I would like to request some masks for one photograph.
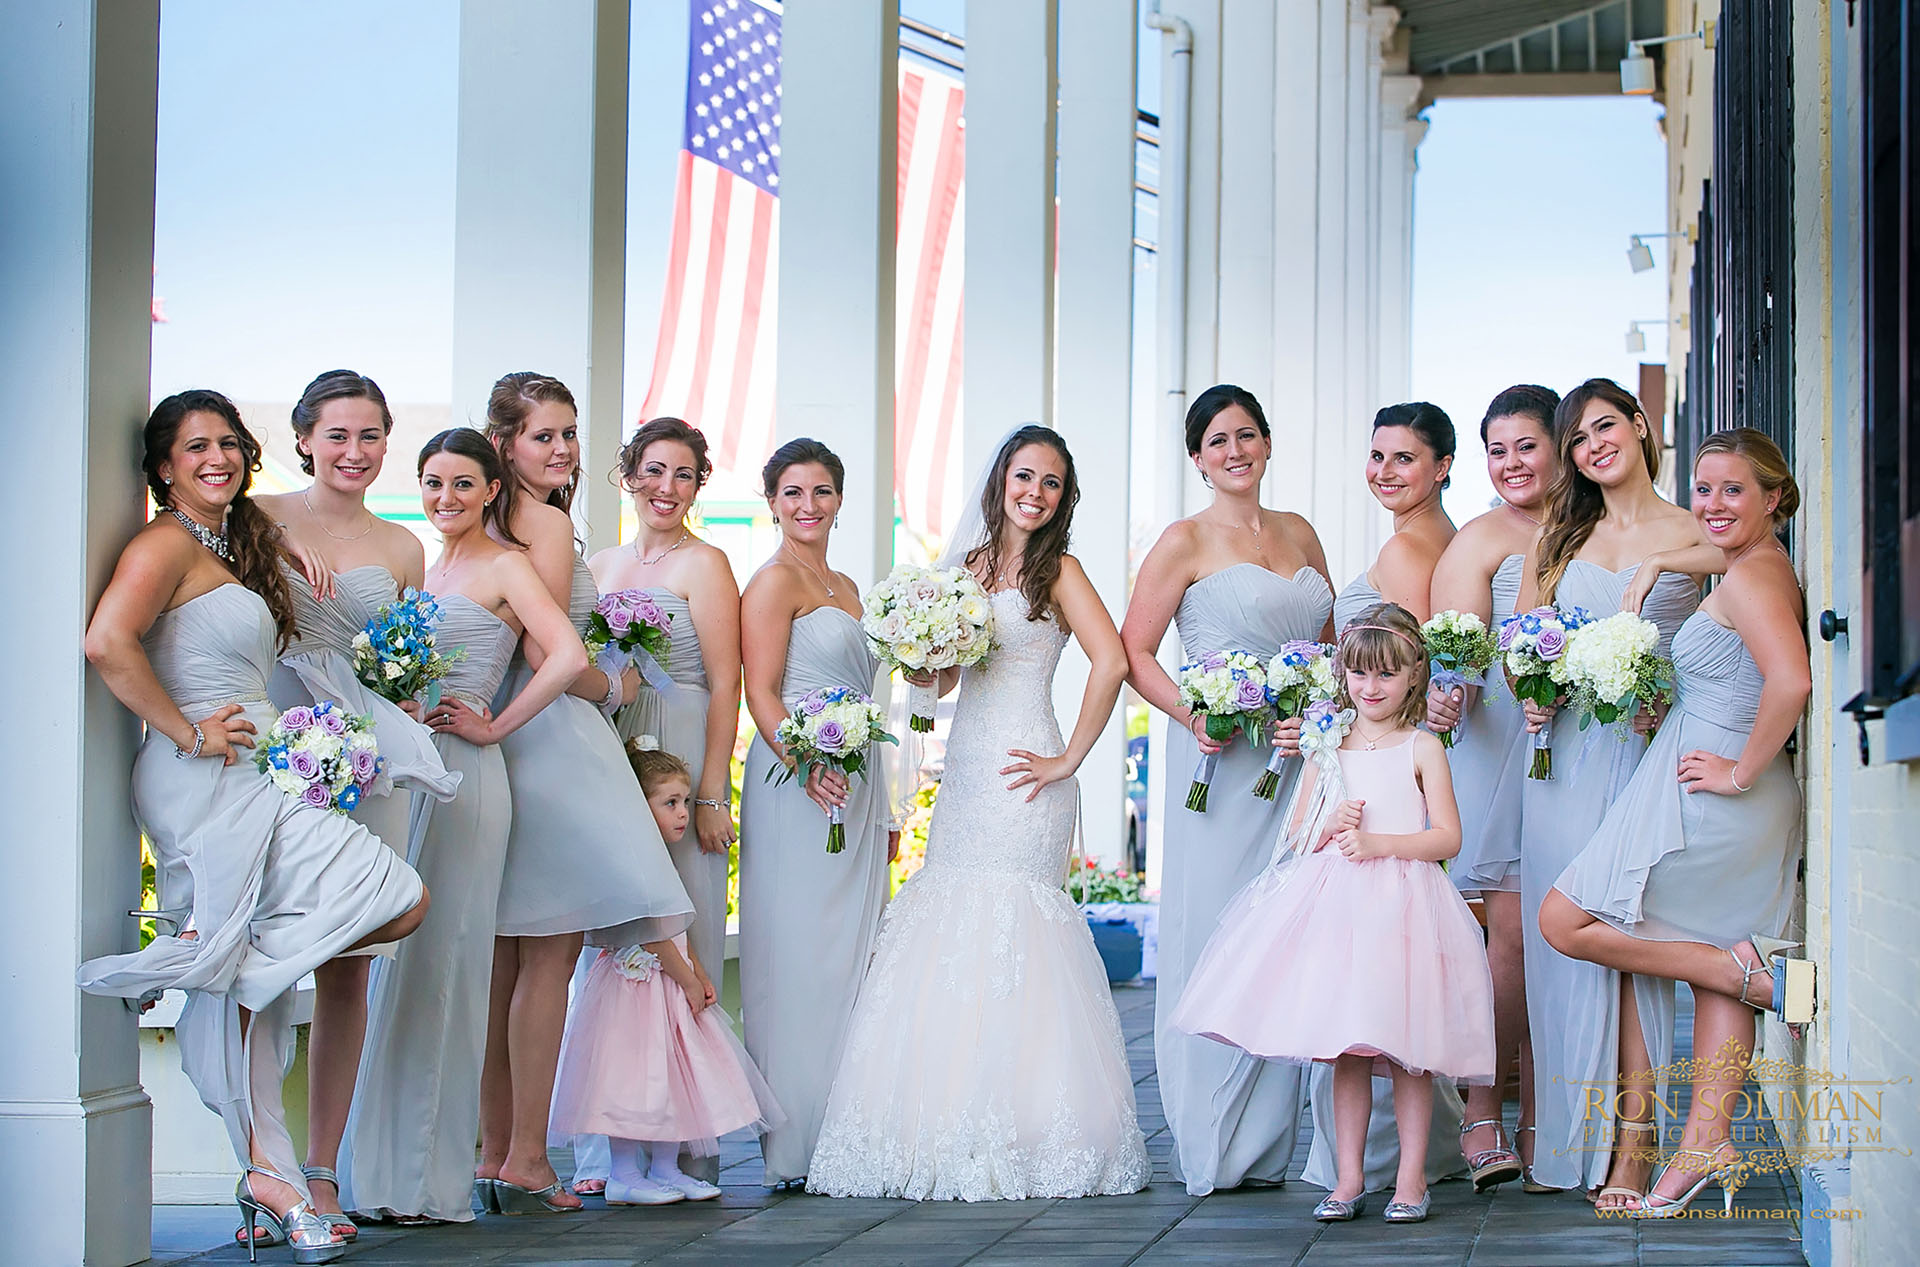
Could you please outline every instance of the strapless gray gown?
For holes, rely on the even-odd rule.
[[[479,747],[448,733],[431,737],[438,759],[460,782],[457,796],[443,804],[425,796],[415,797],[406,848],[432,894],[429,915],[392,961],[375,961],[370,989],[369,1020],[359,1077],[339,1169],[344,1209],[469,1221],[496,916],[513,805],[500,746]],[[467,653],[442,682],[442,697],[479,709],[493,700],[519,638],[507,624],[462,594],[442,596],[441,646],[465,646]]]
[[[777,761],[763,738],[756,736],[747,759],[743,783],[739,878],[741,996],[746,1047],[788,1115],[787,1122],[762,1136],[763,1182],[769,1185],[804,1178],[817,1143],[832,1082],[841,1061],[850,1019],[889,892],[886,853],[890,801],[877,764],[872,777],[854,779],[844,811],[845,851],[826,853],[827,819],[796,778],[777,786],[766,780]],[[845,686],[872,693],[878,668],[859,620],[829,604],[792,622],[781,694],[788,709],[814,689]]]
[[[1523,784],[1530,751],[1520,708],[1498,663],[1489,672],[1476,704],[1465,713],[1456,743],[1447,753],[1462,830],[1461,850],[1448,866],[1449,877],[1463,893],[1519,891],[1520,823]],[[1491,579],[1493,628],[1514,614],[1525,556],[1507,555]]]
[[[300,1183],[280,1097],[280,1080],[293,1051],[292,990],[305,975],[419,903],[422,878],[362,825],[343,815],[299,804],[275,787],[244,753],[232,766],[213,759],[178,760],[173,741],[149,729],[134,762],[132,790],[134,817],[153,848],[161,907],[191,906],[194,939],[162,934],[140,952],[96,958],[80,965],[76,981],[88,992],[131,998],[169,987],[188,991],[188,1003],[176,1027],[183,1068],[205,1102],[225,1119],[237,1156],[246,1159],[249,1128],[280,1172]],[[238,583],[228,583],[160,614],[142,641],[160,685],[190,719],[198,720],[229,704],[239,704],[262,742],[279,716],[268,697],[268,682],[276,663],[277,629],[263,599]],[[254,1014],[243,1039],[239,1012],[243,1007]]]
[[[543,936],[586,931],[591,944],[618,947],[667,939],[689,928],[694,907],[675,870],[617,735],[592,702],[564,693],[501,743],[515,803],[496,929],[501,936]],[[568,608],[575,630],[583,632],[599,596],[586,563],[576,556]],[[532,677],[532,669],[517,661],[501,697],[516,695]]]
[[[1624,718],[1607,727],[1594,722],[1583,732],[1568,713],[1552,723],[1553,779],[1524,780],[1521,873],[1526,990],[1534,1064],[1536,1143],[1534,1174],[1539,1183],[1558,1188],[1593,1187],[1603,1183],[1610,1153],[1602,1138],[1610,1123],[1587,1121],[1583,1072],[1612,1059],[1617,1047],[1617,1006],[1598,1001],[1617,997],[1617,976],[1608,968],[1560,955],[1540,935],[1538,913],[1546,894],[1589,841],[1627,787],[1649,746]],[[1558,587],[1557,602],[1581,606],[1597,618],[1617,612],[1633,567],[1614,573],[1584,559],[1571,561]],[[1700,589],[1687,575],[1663,573],[1643,603],[1641,614],[1660,628],[1660,652],[1666,653],[1676,632],[1699,605]],[[1637,991],[1643,1015],[1660,1007],[1652,988]]]
[[[459,775],[447,771],[434,747],[432,731],[359,681],[352,665],[352,643],[380,607],[398,599],[398,582],[383,566],[367,565],[334,574],[334,595],[318,603],[304,577],[285,566],[295,614],[296,633],[282,652],[280,664],[269,685],[277,709],[334,699],[350,713],[372,717],[384,768],[383,788],[361,802],[352,815],[398,852],[406,848],[412,793],[420,792],[440,801],[451,800],[459,785]],[[392,954],[392,946],[378,948],[382,954]]]
[[[1391,1079],[1375,1076],[1372,1086],[1372,1105],[1364,1161],[1366,1190],[1380,1190],[1392,1184],[1399,1162],[1398,1134],[1393,1112]],[[1436,1076],[1433,1081],[1433,1108],[1427,1154],[1427,1175],[1431,1182],[1463,1171],[1465,1167],[1458,1145],[1458,1131],[1463,1119],[1463,1102],[1452,1080]],[[1314,1133],[1302,1178],[1309,1184],[1332,1189],[1336,1183],[1331,1063],[1316,1063],[1308,1073]],[[1363,570],[1334,599],[1333,614],[1336,631],[1343,631],[1362,611],[1384,599]]]
[[[1752,935],[1778,936],[1787,926],[1802,843],[1800,789],[1784,750],[1755,777],[1750,791],[1736,796],[1685,792],[1676,775],[1681,756],[1700,749],[1737,761],[1750,737],[1764,680],[1738,633],[1696,610],[1672,640],[1677,698],[1623,792],[1612,804],[1594,835],[1554,884],[1579,906],[1630,935],[1651,940],[1701,942],[1728,949]],[[1573,1030],[1567,1051],[1588,1061],[1575,1075],[1586,1084],[1612,1085],[1618,1075],[1618,974],[1608,971],[1579,978],[1588,994],[1571,996],[1564,1019]],[[1635,977],[1636,1000],[1653,1068],[1660,1069],[1672,1059],[1673,988],[1667,979]]]
[[[1253,748],[1240,736],[1220,754],[1205,814],[1184,807],[1189,778],[1199,759],[1199,747],[1189,730],[1166,727],[1168,784],[1159,811],[1165,816],[1156,1003],[1155,1052],[1162,1106],[1174,1140],[1174,1172],[1195,1196],[1248,1182],[1280,1183],[1293,1156],[1305,1076],[1300,1066],[1262,1062],[1221,1044],[1174,1029],[1167,1022],[1226,902],[1265,868],[1282,829],[1301,763],[1284,762],[1275,799],[1267,802],[1251,795],[1271,750]],[[1256,564],[1238,564],[1196,580],[1183,595],[1174,619],[1187,661],[1220,650],[1247,650],[1266,660],[1289,640],[1319,638],[1334,598],[1324,577],[1307,567],[1286,578]]]

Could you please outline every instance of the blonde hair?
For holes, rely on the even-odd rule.
[[[1711,433],[1702,442],[1695,455],[1696,470],[1701,458],[1718,452],[1742,458],[1753,468],[1758,483],[1764,492],[1780,494],[1772,520],[1776,529],[1785,524],[1798,510],[1800,494],[1790,465],[1781,450],[1772,438],[1757,429],[1743,426]]]
[[[626,740],[625,747],[629,763],[639,781],[644,796],[650,798],[660,785],[672,779],[679,779],[691,786],[691,769],[680,757],[657,747],[643,747],[639,738]]]
[[[1417,727],[1425,717],[1429,662],[1419,623],[1406,609],[1389,601],[1364,608],[1347,626],[1339,639],[1335,656],[1336,705],[1342,709],[1354,708],[1345,677],[1349,669],[1361,672],[1397,671],[1407,674],[1408,694],[1394,718],[1397,727]]]

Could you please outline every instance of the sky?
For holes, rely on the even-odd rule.
[[[320,369],[364,368],[396,402],[444,402],[450,397],[457,0],[335,0],[323,5],[171,0],[162,9],[155,287],[169,319],[154,328],[153,395],[210,384],[241,400],[288,401]],[[1635,385],[1638,360],[1664,361],[1665,327],[1649,327],[1644,358],[1625,353],[1627,322],[1664,313],[1664,268],[1632,275],[1624,257],[1629,235],[1663,227],[1664,154],[1654,106],[1643,99],[1444,101],[1432,107],[1415,185],[1412,392],[1449,410],[1463,442],[1450,508],[1462,522],[1490,498],[1476,425],[1490,396],[1514,381],[1541,381],[1562,391],[1596,372]],[[635,0],[631,68],[626,414],[635,415],[645,394],[666,264],[684,89],[685,4],[680,0]],[[1139,278],[1138,399],[1152,399],[1152,276]],[[906,14],[950,31],[962,28],[964,0],[906,0]],[[1158,36],[1142,38],[1141,103],[1158,106]]]

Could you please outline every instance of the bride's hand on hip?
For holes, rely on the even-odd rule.
[[[826,813],[846,804],[850,785],[844,774],[823,765],[815,765],[808,771],[805,787],[806,794]]]
[[[1001,775],[1015,774],[1019,775],[1008,786],[1009,790],[1016,790],[1024,786],[1030,786],[1031,790],[1025,800],[1031,802],[1044,788],[1072,777],[1075,766],[1063,755],[1044,757],[1023,749],[1009,749],[1009,755],[1020,759],[1000,771]]]

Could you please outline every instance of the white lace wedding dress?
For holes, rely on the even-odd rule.
[[[1150,1174],[1119,1022],[1086,922],[1063,888],[1078,795],[1072,780],[1053,785],[1028,803],[1028,789],[1007,790],[1010,747],[1053,755],[1065,746],[1051,706],[1052,677],[1067,636],[1053,619],[1030,623],[1025,600],[1014,590],[993,595],[996,648],[988,663],[963,678],[923,866],[887,908],[808,1173],[808,1190],[839,1196],[979,1200],[1119,1194],[1142,1189]]]

